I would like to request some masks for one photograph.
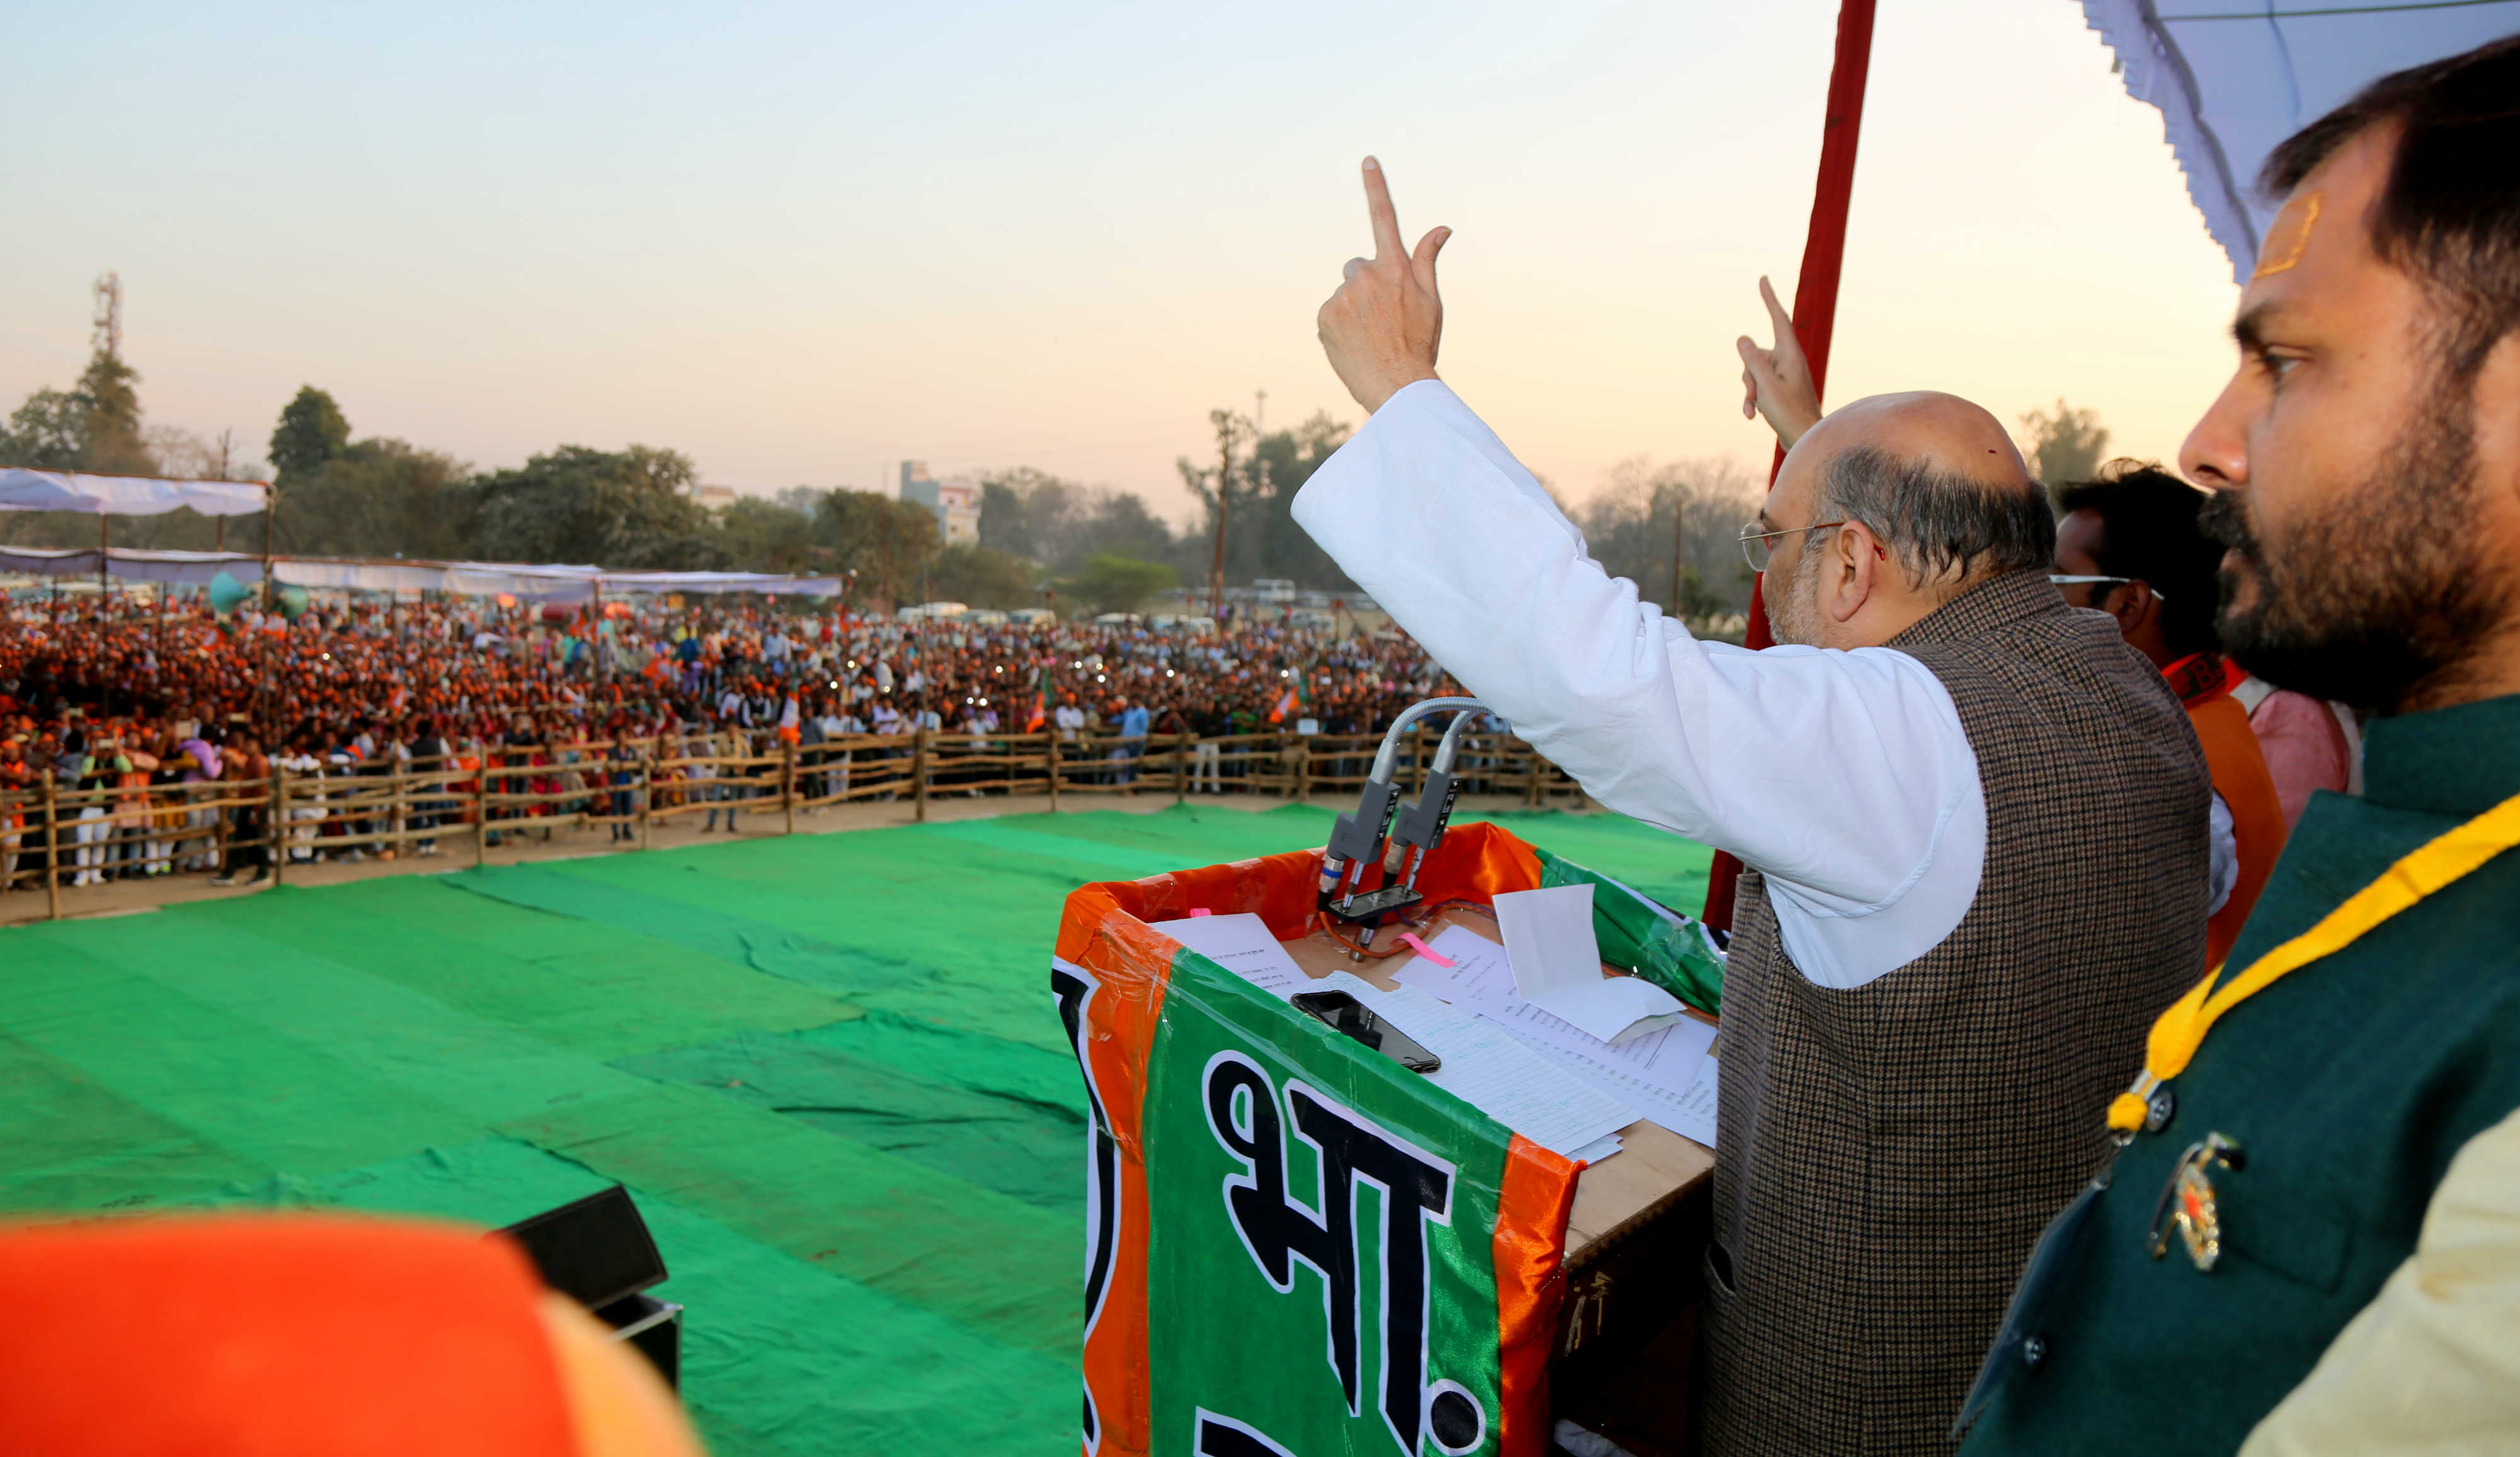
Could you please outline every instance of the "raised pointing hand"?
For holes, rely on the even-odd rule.
[[[1436,227],[1421,238],[1414,251],[1405,250],[1385,178],[1376,160],[1369,156],[1362,165],[1375,250],[1373,258],[1351,258],[1344,267],[1345,280],[1316,315],[1319,334],[1330,364],[1356,400],[1371,413],[1408,384],[1434,377],[1443,317],[1436,277],[1436,258],[1452,230]]]
[[[1782,445],[1789,449],[1821,417],[1819,397],[1789,314],[1778,300],[1768,279],[1763,276],[1758,287],[1770,316],[1776,341],[1772,348],[1761,349],[1749,336],[1739,337],[1735,345],[1743,361],[1745,396],[1742,409],[1746,420],[1764,414]]]

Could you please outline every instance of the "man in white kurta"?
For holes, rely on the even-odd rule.
[[[1405,250],[1377,166],[1367,162],[1377,257],[1354,260],[1319,321],[1328,358],[1372,418],[1297,495],[1294,518],[1447,670],[1607,807],[1735,853],[1747,864],[1723,1004],[1727,1032],[1708,1278],[1708,1451],[1938,1452],[2033,1237],[2090,1170],[2095,1109],[2138,1058],[2141,1027],[2202,971],[2206,785],[2202,755],[2173,695],[2104,617],[2070,611],[2047,579],[2055,527],[2002,427],[1977,405],[1930,392],[1858,400],[1800,435],[1745,539],[1783,646],[1759,653],[1700,640],[1589,557],[1581,535],[1507,447],[1434,373],[1442,318],[1433,270],[1445,230]],[[1973,1202],[1965,1222],[1941,1206],[1950,1196]],[[2051,882],[2052,856],[2074,864],[2077,877]],[[1977,1192],[1948,1193],[1963,1168]]]
[[[1438,379],[1400,388],[1297,495],[1294,518],[1441,664],[1606,806],[1692,840],[1726,848],[1767,872],[1783,936],[1799,968],[1820,984],[1852,988],[1911,961],[1949,934],[1975,895],[1986,838],[1985,808],[1971,750],[1948,691],[1914,657],[1879,647],[1841,651],[1795,645],[1757,652],[1698,638],[1587,556],[1581,534],[1492,432]]]

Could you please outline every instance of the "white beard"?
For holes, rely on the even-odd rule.
[[[1820,560],[1818,553],[1808,541],[1798,556],[1792,575],[1781,580],[1771,574],[1769,584],[1782,588],[1774,595],[1764,597],[1772,634],[1778,644],[1817,645],[1820,639],[1820,614],[1816,602]]]

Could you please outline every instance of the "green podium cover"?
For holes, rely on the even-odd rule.
[[[1548,1450],[1546,1371],[1561,1292],[1559,1264],[1578,1165],[1521,1138],[1473,1108],[1150,929],[1195,910],[1255,913],[1283,940],[1314,924],[1318,850],[1080,888],[1065,903],[1052,979],[1091,1100],[1082,1448],[1091,1457],[1199,1453],[1204,1457],[1538,1454]],[[1495,826],[1473,823],[1451,832],[1419,880],[1430,903],[1540,887],[1542,854]]]

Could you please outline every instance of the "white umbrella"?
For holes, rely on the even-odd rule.
[[[2087,21],[2116,53],[2130,95],[2162,111],[2167,136],[2211,235],[2232,260],[2235,282],[2246,284],[2274,207],[2254,189],[2258,171],[2276,145],[2384,74],[2466,51],[2520,30],[2520,0],[2082,0]]]

